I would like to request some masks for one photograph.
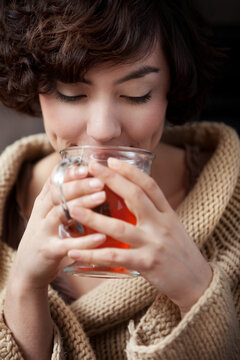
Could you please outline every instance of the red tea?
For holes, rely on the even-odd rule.
[[[106,195],[106,202],[103,204],[95,208],[94,211],[104,215],[123,220],[136,226],[136,217],[130,212],[125,203],[123,199],[107,187],[105,187]],[[122,268],[118,267],[114,268],[106,266],[94,266],[89,267],[80,265],[79,266],[79,271],[84,272],[102,273],[105,272],[112,273],[127,274],[129,270]],[[106,241],[98,247],[101,248],[112,247],[124,249],[129,249],[130,245],[123,242],[117,240],[107,235]],[[71,224],[68,229],[73,237],[78,237],[79,233],[75,226]],[[92,229],[88,227],[83,225],[84,233],[83,235],[88,235],[97,232]],[[75,270],[78,270],[76,267]]]

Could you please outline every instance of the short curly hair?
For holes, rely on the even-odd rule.
[[[31,115],[39,115],[40,111],[39,98],[39,93],[50,93],[55,90],[57,80],[67,83],[73,83],[79,81],[88,70],[96,65],[109,61],[117,64],[138,58],[151,51],[156,40],[160,40],[161,46],[167,58],[170,69],[171,83],[168,99],[167,120],[174,124],[178,124],[191,120],[203,107],[209,87],[215,78],[219,57],[219,51],[210,45],[208,33],[201,17],[188,0],[44,0],[3,0],[0,10],[0,99],[6,106]]]

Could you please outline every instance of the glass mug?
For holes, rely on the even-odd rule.
[[[57,190],[58,197],[58,201],[65,215],[66,222],[59,227],[59,234],[61,238],[72,237],[77,237],[94,233],[95,231],[81,224],[71,217],[63,191],[63,183],[66,170],[72,167],[88,166],[89,162],[96,161],[103,165],[107,166],[107,161],[109,157],[114,157],[136,166],[143,171],[150,174],[152,162],[154,158],[154,154],[147,150],[129,147],[117,146],[95,146],[85,145],[83,146],[76,146],[67,148],[61,151],[60,154],[63,160],[58,164],[53,176],[54,190]],[[76,261],[74,263],[64,268],[64,272],[71,274],[77,274],[81,276],[109,278],[126,278],[140,275],[136,270],[119,267],[103,266],[92,264],[82,264]],[[106,186],[104,188],[106,195],[106,201],[101,205],[93,209],[95,211],[101,214],[123,220],[136,226],[136,218],[128,209],[123,199]],[[130,245],[107,236],[105,242],[97,248],[112,247],[126,249],[131,249]]]

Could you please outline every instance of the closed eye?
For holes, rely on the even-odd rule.
[[[134,97],[123,95],[120,96],[120,97],[125,99],[129,102],[136,104],[142,104],[148,102],[151,98],[152,91],[149,91],[148,93],[142,96],[138,97]],[[56,98],[61,101],[70,103],[71,102],[77,102],[77,101],[87,97],[86,95],[68,96],[61,93],[57,90],[56,91]]]
[[[142,96],[138,97],[132,97],[124,95],[119,96],[122,98],[123,98],[132,103],[138,104],[142,104],[148,102],[152,97],[152,91],[149,91],[148,93]]]
[[[86,95],[69,96],[65,95],[61,93],[57,90],[56,93],[56,98],[61,101],[66,102],[75,102],[82,99],[86,97]]]

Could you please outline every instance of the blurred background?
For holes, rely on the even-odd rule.
[[[236,129],[240,136],[240,52],[240,0],[193,0],[196,4],[207,20],[211,25],[214,34],[215,42],[219,47],[227,50],[226,52],[228,59],[224,67],[221,79],[216,85],[211,94],[205,110],[201,113],[201,119],[211,121],[221,121],[225,122]]]
[[[221,48],[228,49],[227,53],[229,58],[224,68],[221,79],[216,85],[211,94],[205,109],[202,113],[200,119],[202,121],[214,121],[223,122],[235,128],[240,136],[240,0],[193,0],[211,25],[213,30],[216,44]],[[41,119],[19,114],[6,108],[0,102],[0,152],[8,145],[20,137],[44,131]]]

